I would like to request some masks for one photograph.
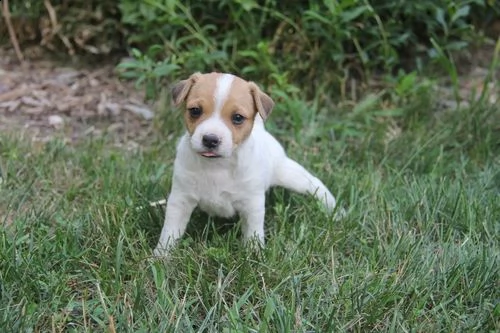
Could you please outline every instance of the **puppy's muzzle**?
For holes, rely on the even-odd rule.
[[[219,137],[213,134],[207,134],[202,136],[202,142],[203,146],[211,150],[215,149],[219,146],[221,141]]]

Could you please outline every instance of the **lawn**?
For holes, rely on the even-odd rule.
[[[102,332],[320,332],[365,331],[426,332],[498,331],[500,327],[500,243],[500,107],[480,102],[458,110],[440,109],[432,87],[387,107],[370,97],[351,108],[327,107],[328,103],[308,103],[296,100],[280,101],[267,127],[282,141],[290,155],[323,179],[348,212],[344,220],[336,221],[321,210],[313,199],[274,188],[268,195],[266,220],[267,248],[258,255],[242,247],[238,221],[215,220],[199,212],[194,213],[187,233],[168,261],[150,258],[163,222],[163,208],[138,209],[149,201],[162,199],[169,190],[175,142],[169,138],[181,134],[181,117],[167,107],[157,119],[149,142],[132,151],[113,146],[108,139],[88,139],[71,146],[56,138],[45,143],[32,143],[16,135],[0,133],[0,166],[3,178],[0,188],[0,331],[4,332]]]

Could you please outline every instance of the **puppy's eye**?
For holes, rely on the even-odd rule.
[[[241,125],[246,119],[243,115],[236,113],[234,114],[233,114],[231,119],[233,124],[237,125]]]
[[[194,108],[189,108],[188,111],[190,115],[191,118],[199,118],[202,114],[202,109],[199,107],[192,107]]]

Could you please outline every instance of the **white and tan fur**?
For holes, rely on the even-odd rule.
[[[209,214],[224,217],[230,217],[238,213],[242,221],[242,232],[245,242],[253,239],[262,246],[264,241],[265,193],[272,186],[281,186],[299,193],[307,193],[313,195],[322,202],[329,212],[333,211],[336,203],[335,198],[321,181],[296,162],[288,158],[283,148],[274,137],[265,130],[263,121],[268,117],[275,103],[253,83],[230,74],[211,73],[207,74],[194,73],[191,77],[176,84],[172,90],[173,101],[176,106],[185,103],[186,107],[184,117],[187,130],[178,143],[173,175],[171,192],[167,200],[165,221],[158,244],[154,252],[158,256],[166,255],[168,251],[184,233],[192,212],[197,206]],[[239,124],[240,117],[234,114],[243,115],[243,122]],[[212,140],[207,140],[204,145],[204,137]],[[237,124],[232,123],[235,117]]]

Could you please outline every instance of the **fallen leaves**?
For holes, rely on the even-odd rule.
[[[34,129],[45,137],[50,137],[55,131],[64,129],[71,138],[88,135],[90,128],[92,134],[108,132],[107,127],[111,130],[120,130],[125,127],[120,124],[127,123],[127,131],[144,131],[144,127],[153,119],[154,113],[151,106],[144,102],[144,97],[141,91],[137,90],[131,82],[121,82],[114,73],[114,68],[111,64],[93,69],[89,68],[79,69],[68,67],[60,67],[55,63],[48,61],[36,61],[26,62],[24,69],[14,61],[8,61],[0,49],[0,109],[0,130],[11,130],[15,128]]]

